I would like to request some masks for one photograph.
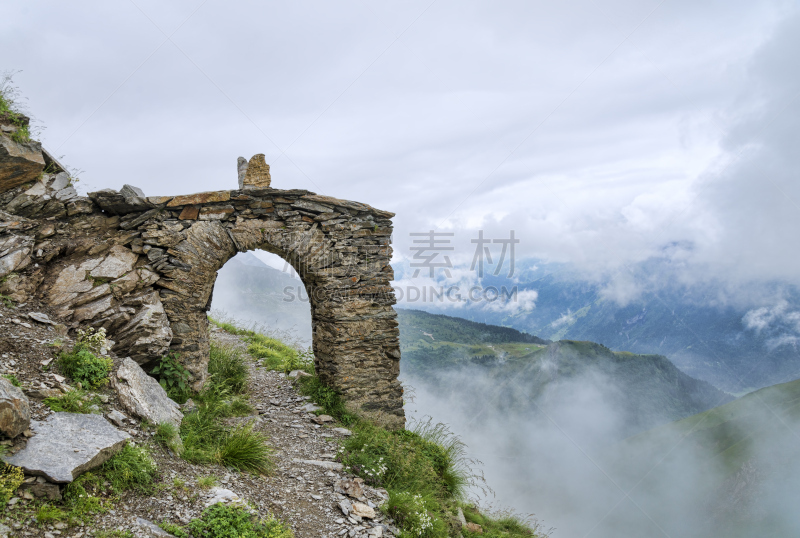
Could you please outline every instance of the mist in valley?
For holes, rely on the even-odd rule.
[[[800,472],[796,451],[798,438],[796,425],[781,418],[782,427],[745,442],[748,456],[739,470],[732,469],[713,450],[687,435],[656,431],[638,443],[631,439],[624,441],[627,429],[613,378],[591,372],[547,389],[525,406],[512,408],[499,404],[509,392],[525,393],[526,387],[497,383],[476,366],[443,373],[435,379],[404,376],[404,383],[412,387],[413,401],[405,405],[409,418],[418,421],[429,415],[434,421],[446,423],[468,446],[469,457],[479,461],[487,483],[494,490],[489,495],[475,487],[471,493],[484,505],[511,507],[521,514],[532,514],[547,528],[555,528],[553,537],[630,537],[785,536],[797,536],[800,530],[796,507],[800,498],[796,485]],[[761,411],[737,426],[758,431],[764,415],[773,413],[766,404]]]

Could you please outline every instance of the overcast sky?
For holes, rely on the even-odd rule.
[[[395,212],[397,256],[410,256],[408,233],[433,229],[455,232],[459,246],[453,261],[471,261],[470,240],[483,228],[487,237],[507,237],[512,228],[520,240],[517,253],[605,272],[659,255],[681,266],[686,278],[719,277],[731,282],[774,279],[799,280],[797,238],[800,222],[800,100],[800,20],[797,2],[672,0],[532,2],[405,1],[401,2],[254,2],[122,0],[118,1],[25,1],[4,6],[0,29],[3,70],[22,70],[14,77],[33,115],[46,126],[41,138],[48,149],[79,170],[84,191],[133,184],[152,196],[236,187],[236,157],[266,153],[275,188],[304,188],[323,194],[360,201]]]

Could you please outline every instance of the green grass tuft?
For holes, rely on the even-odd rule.
[[[45,398],[42,402],[55,412],[66,412],[87,414],[100,413],[102,403],[98,395],[94,394],[78,389],[73,389],[61,395],[56,397]]]
[[[19,380],[14,375],[10,374],[5,374],[1,376],[8,380],[13,386],[18,387],[18,388],[22,386]]]
[[[253,422],[236,427],[227,433],[219,449],[219,458],[224,464],[237,470],[265,474],[269,473],[272,469],[271,450],[267,444],[267,435],[253,430]]]
[[[246,391],[249,374],[248,366],[242,351],[232,346],[225,346],[212,342],[210,352],[210,357],[208,367],[209,374],[212,378],[213,383],[228,390],[233,394],[240,394]]]
[[[483,533],[471,532],[464,528],[463,535],[468,538],[480,536],[486,538],[547,537],[550,533],[542,529],[536,521],[530,522],[510,512],[501,512],[494,514],[481,513],[475,505],[462,505],[465,518],[468,522],[480,525]]]
[[[217,485],[218,483],[218,478],[214,475],[209,475],[207,476],[201,477],[197,479],[197,486],[204,489],[208,489]]]
[[[154,439],[167,448],[179,455],[183,452],[183,444],[180,435],[179,428],[170,423],[161,423],[157,425]]]
[[[152,492],[152,486],[157,474],[157,466],[148,449],[142,446],[136,446],[127,443],[120,452],[103,464],[101,471],[110,484],[113,490],[118,493],[123,491],[132,489],[144,492]]]
[[[325,410],[325,412],[347,426],[354,424],[359,418],[347,409],[339,393],[334,389],[324,385],[317,375],[299,378],[297,386],[300,393],[309,397]]]

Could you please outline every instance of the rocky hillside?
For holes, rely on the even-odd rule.
[[[189,463],[159,441],[156,424],[171,420],[180,423],[184,413],[192,413],[192,402],[179,408],[133,361],[120,359],[110,352],[112,382],[84,391],[68,378],[55,357],[58,352],[72,348],[74,340],[65,335],[64,327],[51,322],[47,309],[36,303],[0,308],[0,412],[0,441],[5,449],[4,460],[25,470],[24,482],[14,492],[7,492],[8,470],[0,481],[0,495],[7,493],[5,510],[0,510],[0,536],[161,536],[168,535],[153,528],[153,522],[185,527],[213,503],[246,504],[261,517],[275,516],[300,537],[315,537],[341,534],[379,536],[399,533],[389,518],[373,510],[386,501],[386,492],[353,481],[336,460],[338,441],[351,434],[327,417],[318,417],[308,397],[298,394],[289,377],[248,360],[248,407],[243,415],[227,419],[229,428],[247,424],[266,438],[271,449],[269,473],[239,472],[230,465]],[[153,460],[152,482],[147,488],[114,490],[105,474],[126,443],[128,447],[142,447]],[[78,506],[70,496],[77,482],[84,485],[95,504]],[[80,392],[82,404],[72,412],[54,412],[70,393]],[[239,337],[217,330],[213,337],[220,346],[243,348]],[[101,476],[105,480],[91,491],[86,484],[86,476]],[[365,506],[362,517],[357,515],[359,501]]]

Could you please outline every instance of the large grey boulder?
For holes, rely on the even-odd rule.
[[[43,476],[53,483],[69,483],[83,473],[101,465],[120,450],[131,436],[126,433],[118,430],[100,415],[58,412],[51,415],[44,421],[31,421],[31,428],[35,435],[28,440],[26,447],[12,456],[3,458],[7,463],[21,468],[28,474]]]
[[[31,420],[29,402],[22,390],[12,385],[7,379],[0,377],[0,431],[7,436],[12,438],[17,436],[29,428]]]
[[[128,412],[153,424],[169,423],[179,427],[183,418],[178,404],[168,397],[165,391],[155,379],[146,374],[138,364],[130,358],[126,358],[112,379],[112,383],[119,396],[120,403]]]

